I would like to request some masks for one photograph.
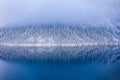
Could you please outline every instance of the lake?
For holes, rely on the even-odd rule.
[[[103,45],[97,46],[86,46],[66,47],[62,47],[58,46],[54,47],[17,47],[0,46],[0,80],[120,80],[120,46],[107,45]]]

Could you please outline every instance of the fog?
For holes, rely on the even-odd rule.
[[[0,25],[1,27],[5,26],[18,25],[35,24],[78,24],[83,25],[81,24],[96,26],[110,26],[119,25],[120,19],[120,0],[0,0]]]

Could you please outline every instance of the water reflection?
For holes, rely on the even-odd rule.
[[[91,46],[71,47],[10,47],[0,46],[0,80],[62,80],[60,79],[65,80],[120,80],[120,69],[119,71],[120,65],[120,46]]]

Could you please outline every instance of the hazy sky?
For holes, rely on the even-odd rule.
[[[70,24],[81,24],[98,25],[112,25],[118,23],[119,23],[120,19],[120,0],[0,0],[0,26],[16,25],[33,24],[43,24],[47,23],[51,24],[53,23]]]

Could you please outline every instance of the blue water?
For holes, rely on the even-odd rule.
[[[12,47],[0,46],[0,80],[120,80],[120,46],[91,46],[71,47]]]

